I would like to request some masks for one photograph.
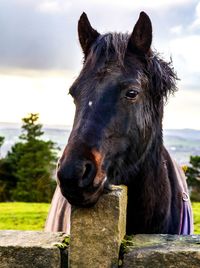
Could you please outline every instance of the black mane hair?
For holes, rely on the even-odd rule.
[[[147,66],[147,74],[149,78],[150,85],[149,87],[151,91],[152,96],[156,99],[156,101],[163,99],[166,101],[168,100],[168,96],[172,94],[172,95],[177,91],[176,82],[178,79],[176,72],[175,73],[174,68],[172,65],[172,59],[168,62],[164,61],[156,52],[152,52],[152,56],[149,58]]]

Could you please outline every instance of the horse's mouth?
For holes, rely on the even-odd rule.
[[[106,176],[102,181],[102,182],[97,185],[97,186],[83,189],[79,188],[75,189],[72,189],[60,187],[62,195],[67,199],[70,204],[75,206],[82,207],[90,207],[96,204],[99,198],[103,192],[104,190],[104,185],[106,180]]]

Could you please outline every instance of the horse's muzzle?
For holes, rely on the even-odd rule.
[[[61,162],[57,172],[57,180],[61,190],[62,195],[73,205],[86,207],[94,205],[98,200],[103,191],[105,179],[105,175],[101,172],[99,172],[95,162],[91,160],[86,159],[78,160],[73,161],[66,161]]]
[[[70,190],[72,189],[60,187],[62,195],[66,198],[71,205],[82,207],[90,207],[94,205],[98,200],[102,193],[104,188],[103,185],[100,185],[99,187],[93,190],[93,193],[90,189],[90,192],[86,191],[85,191],[82,189],[78,189],[74,191]]]

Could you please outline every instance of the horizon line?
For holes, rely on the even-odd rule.
[[[59,124],[49,123],[45,123],[39,122],[39,124],[42,124],[43,128],[52,128],[56,129],[57,128],[59,129],[72,128],[72,125],[66,124]],[[200,131],[200,129],[187,127],[181,128],[165,128],[164,126],[163,130],[187,130]],[[12,126],[21,127],[22,123],[23,122],[6,122],[0,121],[0,125],[4,125],[3,124]]]

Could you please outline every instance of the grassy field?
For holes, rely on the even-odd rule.
[[[44,203],[37,203],[11,202],[7,202],[3,203],[0,203],[0,230],[4,229],[5,230],[43,230],[46,218],[49,208],[50,204]]]
[[[43,230],[46,218],[50,204],[42,203],[28,203],[18,202],[14,202],[12,203],[0,203],[0,230]],[[195,228],[195,232],[196,234],[200,234],[200,203],[193,203],[194,223]]]
[[[200,234],[200,204],[199,202],[195,202],[193,203],[192,204],[193,209],[194,223],[194,233],[196,234]]]

